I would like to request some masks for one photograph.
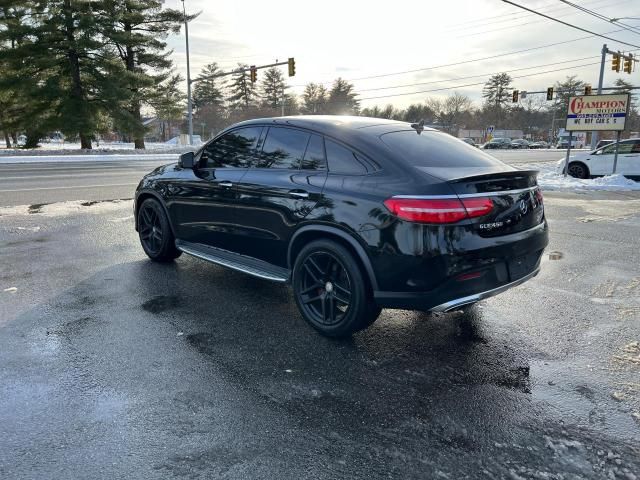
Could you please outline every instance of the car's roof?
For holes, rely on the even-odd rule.
[[[412,125],[407,122],[385,119],[355,116],[327,115],[303,115],[299,116],[290,116],[261,118],[244,121],[234,125],[233,127],[242,126],[272,124],[286,126],[284,125],[310,129],[322,134],[332,135],[347,134],[352,131],[356,136],[365,135],[373,135],[377,136],[394,131],[410,129]],[[424,127],[424,131],[437,131],[428,127]]]

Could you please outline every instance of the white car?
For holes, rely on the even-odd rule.
[[[611,175],[613,172],[613,167],[616,144],[612,143],[590,152],[581,152],[569,156],[568,174],[574,177],[581,178],[589,178],[593,176],[598,176]],[[640,177],[640,137],[621,141],[619,145],[616,173],[631,177]],[[557,169],[558,173],[563,173],[565,158],[562,158],[557,164]]]

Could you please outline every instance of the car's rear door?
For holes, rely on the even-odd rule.
[[[256,146],[262,130],[262,126],[251,126],[233,130],[207,144],[196,159],[197,164],[191,178],[169,186],[169,196],[168,207],[179,240],[200,243],[227,250],[232,248],[236,231],[237,184],[247,172],[256,151]]]
[[[238,184],[238,237],[235,244],[236,250],[240,253],[269,262],[275,265],[286,266],[286,258],[289,241],[298,226],[321,199],[327,173],[323,141],[322,137],[304,130],[275,126],[269,128],[256,161]]]

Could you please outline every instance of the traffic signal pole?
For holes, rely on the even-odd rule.
[[[190,75],[190,64],[189,43],[189,39],[188,22],[184,0],[182,0],[183,8],[184,21],[185,25],[186,47],[186,55],[187,77],[187,93],[188,125],[189,145],[193,145],[193,107],[191,87],[192,81]]]
[[[600,67],[598,86],[597,94],[600,95],[602,92],[603,83],[605,66],[606,60],[606,56],[609,51],[605,43],[602,48],[601,64]],[[599,131],[593,131],[591,138],[591,150],[595,150],[599,137]]]

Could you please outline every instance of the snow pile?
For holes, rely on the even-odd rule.
[[[541,164],[519,165],[518,167],[526,170],[531,169],[539,170],[538,183],[543,190],[552,191],[587,191],[591,190],[612,191],[640,191],[640,183],[627,178],[620,174],[611,175],[592,179],[578,179],[570,176],[564,177],[564,175],[557,173],[557,166],[554,161],[552,164]]]

